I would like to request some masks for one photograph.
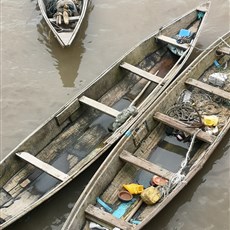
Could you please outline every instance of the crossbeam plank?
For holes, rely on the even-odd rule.
[[[170,37],[168,37],[164,35],[160,35],[156,37],[157,39],[167,43],[178,47],[185,50],[189,48],[189,44],[181,44],[177,43],[175,39]]]
[[[190,85],[202,89],[206,91],[214,94],[221,97],[226,99],[229,100],[230,98],[230,93],[221,89],[210,85],[194,79],[190,78],[188,79],[187,79],[185,83]]]
[[[154,120],[155,119],[169,126],[179,130],[184,131],[184,132],[190,134],[188,135],[193,135],[196,131],[196,129],[178,120],[166,115],[159,112],[156,112],[154,116]],[[200,131],[197,135],[197,138],[201,140],[210,144],[214,141],[216,137],[205,132],[201,130]]]
[[[120,153],[120,158],[125,161],[137,166],[145,170],[150,172],[167,179],[169,180],[175,174],[172,172],[168,171],[168,170],[161,167],[151,162],[141,158],[135,156],[128,152],[129,151],[123,150],[121,154]]]
[[[220,47],[217,51],[217,52],[222,53],[228,55],[230,55],[230,47]]]
[[[122,219],[118,219],[111,214],[107,212],[106,212],[101,209],[90,204],[85,210],[86,216],[86,218],[92,220],[90,221],[96,222],[103,225],[104,224],[106,224],[106,226],[118,227],[120,229],[124,230],[128,230],[133,229],[133,226],[124,220]]]
[[[69,20],[70,22],[79,20],[80,18],[80,16],[71,16],[73,17],[69,17]],[[56,22],[56,18],[50,18],[48,19],[52,22]],[[63,22],[63,17],[62,20]]]
[[[148,80],[153,82],[158,83],[162,82],[162,78],[159,77],[155,75],[143,70],[128,63],[124,62],[119,66],[131,72]]]
[[[119,111],[118,111],[106,105],[92,99],[85,96],[83,96],[79,98],[79,101],[101,111],[111,116],[116,117],[117,117],[117,115],[121,112]]]
[[[48,174],[62,181],[64,181],[68,179],[69,177],[70,176],[57,169],[51,165],[48,164],[42,161],[31,154],[27,152],[19,152],[14,154],[18,155],[17,156],[31,164],[47,173]]]

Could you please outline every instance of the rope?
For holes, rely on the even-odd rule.
[[[185,174],[183,172],[184,170],[187,166],[190,159],[190,154],[194,145],[196,137],[200,130],[201,129],[197,129],[197,130],[194,134],[191,141],[188,151],[187,151],[185,159],[181,162],[181,167],[177,173],[169,180],[169,183],[163,186],[160,186],[159,189],[162,195],[162,197],[166,197],[170,192],[173,188],[175,188],[178,184],[182,182],[185,177]]]
[[[169,116],[179,120],[182,121],[189,123],[196,121],[198,121],[199,115],[197,112],[197,110],[189,103],[182,103],[184,102],[176,104],[169,108],[169,110],[165,113]]]
[[[112,130],[114,131],[120,127],[130,116],[133,116],[137,114],[137,112],[138,112],[136,107],[132,105],[129,106],[129,107],[125,109],[120,113],[117,116],[113,124],[112,125]]]

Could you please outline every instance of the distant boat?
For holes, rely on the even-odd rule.
[[[6,158],[1,161],[1,206],[0,215],[2,223],[0,227],[6,227],[45,201],[66,185],[81,173],[103,154],[107,154],[122,135],[149,106],[172,82],[187,60],[195,45],[207,15],[209,3],[193,10],[152,34],[133,48],[113,64],[84,89],[39,127],[13,150]],[[191,34],[184,43],[177,43],[181,30],[190,30]],[[168,47],[169,43],[183,51],[180,56],[174,54]]]
[[[87,10],[88,0],[38,0],[38,4],[40,8],[42,15],[45,20],[47,24],[62,47],[66,47],[71,45],[80,27],[85,16],[86,10]]]
[[[203,166],[230,129],[230,31],[216,41],[194,60],[162,94],[142,115],[120,140],[87,185],[71,211],[64,225],[62,230],[106,229],[130,229],[134,230],[141,229],[157,215],[163,208],[167,208],[167,204],[184,188]],[[123,197],[127,201],[121,201],[118,195],[122,191],[127,191]]]

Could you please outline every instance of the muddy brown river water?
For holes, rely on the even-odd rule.
[[[43,19],[37,6],[37,1],[31,0],[27,1],[1,0],[1,120],[1,158],[5,157],[14,147],[79,91],[98,76],[105,69],[133,46],[154,31],[195,7],[202,1],[194,0],[187,1],[177,0],[172,1],[166,0],[90,0],[85,19],[79,32],[71,47],[67,49],[62,49],[49,30]],[[205,166],[178,196],[152,221],[144,228],[147,230],[230,230],[230,195],[229,191],[230,173],[230,131],[223,140]],[[20,230],[60,230],[75,201],[103,159],[101,159],[52,198],[7,229]],[[191,60],[203,49],[230,29],[230,0],[212,0],[211,9],[206,23],[197,44],[197,49],[193,54]]]

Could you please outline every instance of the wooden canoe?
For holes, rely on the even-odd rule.
[[[88,1],[89,0],[38,0],[38,4],[41,11],[43,17],[47,24],[62,47],[67,47],[71,45],[81,25],[85,15],[87,9]],[[64,19],[63,12],[63,8],[61,4],[63,4],[66,2],[67,7],[69,5],[71,9],[72,10],[67,11],[71,13],[67,16],[67,23]]]
[[[154,33],[132,49],[112,65],[88,86],[77,95],[23,141],[1,162],[1,178],[0,182],[2,199],[0,215],[2,228],[12,223],[33,209],[53,195],[80,174],[98,158],[110,150],[116,142],[144,111],[168,86],[185,63],[195,45],[209,8],[209,2],[201,8],[193,10],[166,26],[162,27],[160,31]],[[168,48],[167,43],[162,42],[158,39],[160,35],[169,38],[177,34],[180,29],[190,29],[196,34],[190,44],[185,43],[186,47],[182,56],[175,55]],[[204,16],[198,19],[200,12]],[[170,43],[175,43],[172,38]]]
[[[184,187],[197,173],[203,166],[218,145],[230,129],[230,31],[215,42],[194,60],[164,92],[145,112],[135,123],[120,140],[87,185],[71,211],[64,225],[62,230],[83,229],[91,229],[92,225],[98,224],[109,229],[141,229],[163,209]],[[134,194],[132,200],[127,203],[122,201],[118,198],[118,193],[124,190]],[[161,197],[154,196],[155,192]],[[218,118],[218,122],[214,119],[209,118]],[[226,76],[221,80],[220,76]],[[140,189],[140,193],[135,194]]]

